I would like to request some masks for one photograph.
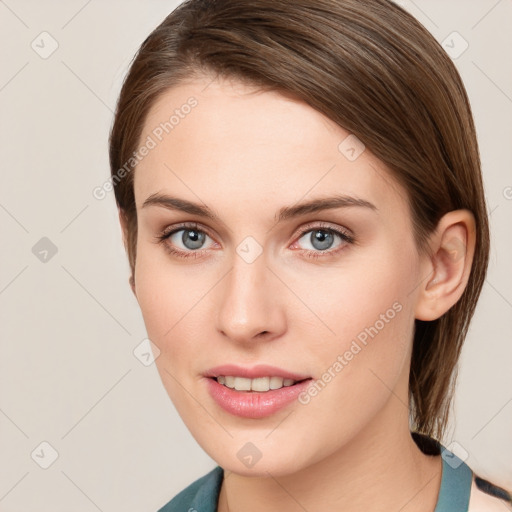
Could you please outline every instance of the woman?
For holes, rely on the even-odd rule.
[[[458,72],[435,40],[411,15],[387,0],[242,0],[191,0],[181,5],[145,40],[131,66],[120,95],[110,141],[112,179],[131,268],[131,287],[140,305],[163,384],[192,435],[219,466],[183,491],[160,510],[232,511],[355,510],[448,511],[501,510],[510,497],[506,491],[477,477],[463,461],[440,445],[449,410],[456,364],[487,270],[489,238],[477,143],[469,103]]]

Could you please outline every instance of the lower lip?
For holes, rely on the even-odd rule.
[[[223,409],[229,413],[239,417],[250,418],[254,419],[266,417],[271,415],[282,409],[297,399],[298,395],[307,388],[310,383],[311,379],[300,382],[291,386],[287,386],[274,390],[270,390],[266,392],[257,392],[237,391],[220,384],[214,378],[207,378],[208,391],[216,403]]]

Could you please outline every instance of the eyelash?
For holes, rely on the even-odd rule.
[[[166,251],[173,256],[185,259],[188,258],[199,258],[206,249],[202,250],[191,250],[187,251],[177,250],[166,242],[174,233],[184,230],[195,230],[205,234],[211,237],[206,230],[202,229],[197,223],[185,223],[179,226],[175,226],[170,230],[167,228],[155,237],[158,244],[163,244]],[[308,225],[303,228],[296,238],[298,240],[308,233],[320,230],[339,236],[340,239],[347,244],[353,244],[355,241],[354,237],[346,231],[327,226],[320,222],[314,225]],[[332,256],[345,249],[345,244],[341,244],[338,248],[324,251],[316,250],[317,251],[301,249],[305,256],[312,259],[316,259],[324,257]]]

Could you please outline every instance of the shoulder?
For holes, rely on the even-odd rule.
[[[223,469],[218,466],[202,477],[193,482],[173,498],[157,512],[191,512],[195,511],[206,512],[215,512],[217,508],[217,503],[223,476]]]
[[[468,512],[503,512],[508,509],[512,511],[512,498],[509,492],[502,488],[497,486],[486,480],[474,475],[472,482]]]

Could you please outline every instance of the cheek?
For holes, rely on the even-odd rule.
[[[304,396],[304,402],[311,402],[313,412],[310,417],[318,417],[335,411],[343,415],[347,408],[362,419],[375,413],[399,383],[402,388],[407,374],[414,327],[414,295],[412,291],[417,278],[418,263],[413,248],[403,245],[399,251],[392,245],[359,260],[357,265],[350,265],[350,271],[333,273],[328,282],[328,289],[308,286],[308,303],[314,311],[319,311],[322,322],[316,323],[325,335],[316,337],[318,341],[312,348],[311,357],[315,362],[316,369],[321,371],[318,392],[314,397]],[[315,338],[312,330],[309,339]]]
[[[191,309],[192,304],[189,305],[195,294],[193,290],[194,282],[190,280],[186,281],[177,269],[173,270],[171,266],[160,260],[159,255],[142,247],[138,252],[135,270],[135,277],[137,298],[144,320],[148,336],[159,348],[163,353],[167,354],[173,349],[173,345],[169,342],[182,325],[187,309]]]
[[[186,371],[190,368],[190,362],[194,356],[194,348],[191,343],[187,342],[192,333],[184,334],[186,328],[194,312],[194,297],[193,282],[185,279],[179,271],[162,262],[158,262],[158,256],[153,253],[146,253],[143,249],[138,252],[135,273],[137,298],[143,317],[148,337],[161,350],[155,361],[156,366],[163,384],[171,400],[179,410],[193,410],[194,403],[187,403],[187,395],[183,393],[180,383],[188,388]]]
[[[382,351],[405,351],[404,343],[409,340],[414,319],[412,312],[414,296],[412,292],[417,281],[419,264],[412,244],[397,245],[383,242],[371,250],[355,252],[355,257],[349,256],[339,268],[307,276],[288,273],[287,279],[298,296],[303,298],[309,310],[315,313],[316,318],[302,307],[301,312],[313,320],[309,340],[317,339],[314,349],[315,354],[322,354],[322,364],[328,362],[324,356],[332,357],[348,350],[356,339],[362,347],[373,345],[382,347]],[[292,317],[293,311],[288,311]],[[294,323],[299,323],[296,317]]]
[[[160,349],[162,355],[156,361],[157,365],[164,365],[175,375],[180,375],[190,378],[191,368],[197,359],[199,344],[207,344],[205,340],[211,339],[211,333],[205,332],[212,327],[212,319],[205,310],[211,299],[211,294],[222,275],[221,271],[206,269],[201,266],[184,265],[169,261],[169,257],[162,248],[141,245],[135,268],[135,277],[137,292],[137,298],[144,320],[148,336]]]

